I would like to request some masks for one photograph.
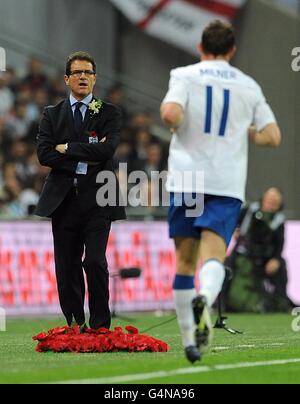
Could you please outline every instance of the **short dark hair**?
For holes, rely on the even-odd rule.
[[[236,42],[235,35],[233,27],[230,23],[222,22],[218,20],[208,25],[204,31],[202,37],[202,44],[203,50],[205,54],[211,54],[215,56],[222,56],[227,54],[234,47]]]
[[[96,73],[96,65],[95,61],[91,55],[89,53],[80,51],[78,52],[73,53],[67,58],[66,65],[66,75],[69,76],[70,76],[71,70],[71,66],[73,62],[77,60],[90,62],[92,64],[94,73]]]

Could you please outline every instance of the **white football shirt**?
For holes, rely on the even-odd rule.
[[[169,172],[167,184],[168,192],[203,192],[195,182],[188,181],[182,182],[177,180],[187,172],[204,172],[204,194],[233,197],[244,201],[248,166],[248,129],[253,123],[259,131],[265,128],[268,124],[276,122],[273,112],[267,102],[259,85],[251,78],[225,61],[204,61],[197,64],[172,70],[169,89],[163,103],[176,103],[181,105],[184,110],[184,121],[172,138],[169,157]]]

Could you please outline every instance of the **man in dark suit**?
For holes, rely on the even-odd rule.
[[[38,137],[37,152],[40,164],[52,168],[44,187],[35,213],[41,217],[52,217],[56,273],[61,308],[69,325],[79,325],[83,331],[86,327],[84,309],[85,287],[83,267],[86,273],[89,295],[90,327],[96,329],[103,327],[110,328],[111,318],[109,307],[109,280],[106,257],[106,249],[112,221],[126,219],[124,208],[118,203],[107,205],[97,203],[96,196],[101,184],[97,184],[96,178],[99,173],[108,172],[114,180],[107,185],[119,196],[119,186],[113,172],[112,158],[119,143],[121,124],[121,116],[119,108],[96,99],[93,95],[93,90],[96,83],[96,64],[92,57],[84,52],[78,52],[69,56],[66,65],[65,84],[70,87],[70,97],[53,107],[46,107],[41,121]]]

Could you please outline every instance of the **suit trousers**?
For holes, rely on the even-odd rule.
[[[101,215],[101,208],[96,205],[88,210],[85,209],[84,196],[79,194],[77,188],[72,188],[61,205],[52,215],[52,227],[53,235],[57,284],[61,308],[69,326],[74,319],[78,325],[83,325],[85,321],[84,305],[85,301],[85,284],[84,273],[85,271],[88,288],[90,317],[90,328],[97,329],[102,327],[109,328],[111,324],[111,316],[109,306],[109,276],[106,255],[107,244],[111,227],[111,220]]]

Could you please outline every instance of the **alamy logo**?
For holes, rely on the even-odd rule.
[[[295,332],[299,332],[300,330],[300,307],[297,307],[293,309],[292,314],[295,318],[292,323],[292,330]]]
[[[6,313],[5,309],[0,307],[0,332],[5,332],[6,330]]]
[[[296,56],[295,57],[292,62],[292,70],[295,72],[299,72],[300,70],[300,47],[297,47],[292,50],[292,56]]]
[[[0,71],[6,71],[6,52],[4,48],[0,47]]]
[[[115,174],[111,171],[102,171],[98,174],[96,182],[101,185],[97,193],[96,198],[98,206],[103,207],[114,207],[118,206],[129,207],[171,207],[171,195],[166,191],[165,184],[169,182],[173,189],[178,186],[178,191],[174,191],[174,198],[172,202],[177,207],[186,206],[186,217],[193,218],[201,216],[204,211],[204,174],[201,170],[196,172],[190,171],[179,172],[174,171],[170,177],[167,171],[152,171],[150,177],[144,171],[134,171],[129,173],[127,163],[119,163],[119,178],[122,178],[119,195],[117,192],[117,180]],[[195,193],[191,192],[192,188],[198,191]]]

